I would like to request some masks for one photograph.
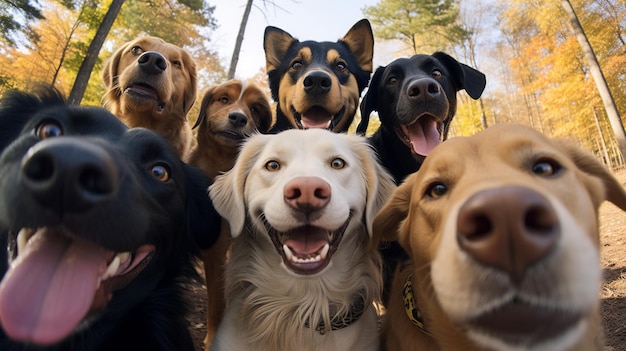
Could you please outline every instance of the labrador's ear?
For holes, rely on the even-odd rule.
[[[196,242],[199,248],[206,249],[213,245],[217,239],[221,229],[221,218],[219,214],[216,210],[207,192],[210,181],[203,172],[195,167],[182,163],[185,176],[185,183],[187,214],[187,229],[191,238]]]
[[[401,240],[400,231],[402,224],[407,218],[414,181],[412,181],[416,174],[415,173],[408,176],[406,180],[397,187],[389,199],[376,215],[373,222],[373,229],[374,237],[378,242],[383,241],[399,241],[403,248],[409,252],[409,242],[404,242]]]
[[[209,186],[209,194],[217,211],[222,217],[228,221],[231,231],[231,235],[236,238],[243,230],[246,217],[246,207],[244,193],[246,179],[253,164],[267,142],[269,135],[256,134],[250,137],[243,145],[237,160],[232,169],[227,172],[217,176],[213,185]]]
[[[378,108],[378,87],[379,87],[381,78],[385,70],[386,66],[382,66],[377,68],[369,84],[369,87],[366,93],[363,97],[360,106],[361,121],[358,125],[356,131],[357,135],[365,135],[368,127],[370,114]]]
[[[459,62],[449,55],[442,52],[435,52],[432,56],[436,58],[443,63],[452,76],[456,91],[463,89],[466,91],[471,98],[476,99],[480,98],[486,86],[486,76],[481,72],[471,67]]]

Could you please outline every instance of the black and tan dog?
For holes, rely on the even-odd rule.
[[[68,107],[58,92],[48,88],[37,94],[18,92],[8,93],[0,103],[0,169],[0,240],[5,246],[0,252],[2,265],[0,289],[0,350],[17,350],[193,350],[194,346],[188,328],[183,284],[195,275],[194,241],[200,235],[215,236],[219,229],[219,218],[206,194],[209,179],[197,169],[182,163],[159,134],[142,128],[130,129],[105,109],[92,107]]]
[[[264,42],[267,69],[272,98],[277,102],[276,121],[270,132],[277,132],[288,129],[322,128],[337,132],[346,132],[352,121],[358,107],[361,92],[366,88],[373,68],[373,53],[374,39],[369,21],[364,19],[354,24],[344,37],[336,42],[300,41],[281,29],[269,26],[265,29]]]

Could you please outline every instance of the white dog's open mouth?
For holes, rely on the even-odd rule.
[[[287,232],[280,232],[276,230],[263,218],[264,224],[277,251],[281,256],[285,265],[295,273],[305,275],[315,274],[323,270],[330,263],[331,259],[342,239],[345,231],[350,221],[351,215],[339,229],[333,231],[310,225],[306,225],[292,229]]]

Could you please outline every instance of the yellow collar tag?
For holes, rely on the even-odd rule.
[[[424,333],[430,336],[431,334],[426,329],[423,318],[421,314],[417,308],[413,295],[412,283],[411,282],[412,275],[409,275],[406,280],[403,287],[403,298],[405,309],[406,314],[410,321]]]

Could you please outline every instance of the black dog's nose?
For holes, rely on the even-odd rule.
[[[441,90],[440,86],[438,82],[431,78],[423,78],[412,81],[407,87],[406,92],[409,98],[414,99],[418,99],[421,101],[427,101],[436,98],[441,95]]]
[[[158,74],[161,73],[167,69],[167,61],[164,56],[156,52],[149,51],[139,55],[138,62],[141,68],[148,73]]]
[[[248,120],[248,117],[244,114],[240,112],[233,112],[228,115],[228,117],[229,121],[232,126],[238,128],[245,126]]]
[[[332,81],[330,76],[326,73],[321,71],[313,71],[306,76],[303,82],[304,89],[307,93],[317,95],[324,94],[328,93],[331,89],[332,85]]]
[[[74,212],[80,212],[88,209],[99,202],[107,200],[117,189],[119,174],[116,164],[112,156],[101,147],[92,143],[69,138],[52,138],[41,142],[31,148],[22,161],[22,180],[26,190],[31,192],[35,199],[43,206],[55,211]]]

